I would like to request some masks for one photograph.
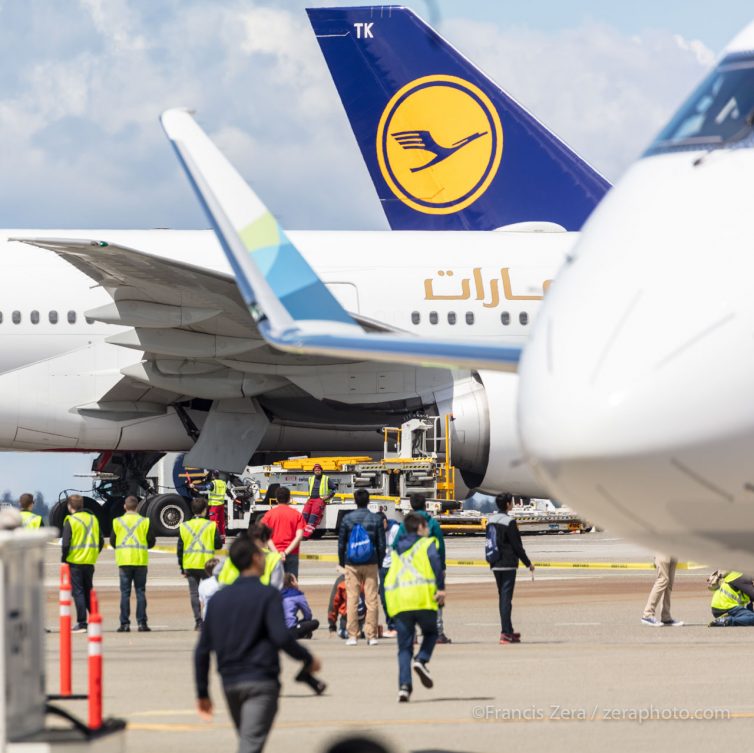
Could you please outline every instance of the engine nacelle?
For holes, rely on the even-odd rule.
[[[531,468],[525,460],[518,435],[517,404],[519,379],[517,374],[493,371],[480,371],[478,375],[456,381],[450,394],[437,395],[440,414],[451,413],[455,419],[451,422],[452,462],[460,471],[465,485],[490,493],[508,492],[517,496],[538,497],[549,496],[542,484],[536,480]]]

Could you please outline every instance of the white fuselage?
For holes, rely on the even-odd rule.
[[[174,413],[122,422],[80,415],[76,408],[95,403],[122,378],[121,369],[141,361],[140,352],[106,343],[105,338],[124,328],[87,321],[83,313],[111,301],[107,291],[54,253],[8,240],[0,246],[2,278],[0,337],[0,448],[8,450],[185,450],[192,444]],[[310,263],[348,310],[375,321],[416,334],[522,343],[527,337],[543,296],[543,285],[554,276],[574,242],[575,234],[503,232],[491,233],[305,232],[289,234]],[[229,275],[230,269],[212,231],[8,230],[4,237],[86,238],[116,243],[167,259],[189,263]]]
[[[628,535],[658,551],[737,570],[754,569],[754,301],[751,279],[754,274],[750,188],[754,174],[754,147],[713,150],[698,163],[699,149],[642,158],[604,200],[585,227],[572,260],[564,266],[543,309],[521,364],[519,415],[524,447],[553,493],[601,525]]]

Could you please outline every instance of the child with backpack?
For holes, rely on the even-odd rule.
[[[378,645],[379,597],[379,566],[385,557],[385,531],[380,516],[368,510],[369,494],[366,489],[357,489],[354,493],[354,498],[357,508],[343,517],[339,531],[338,553],[339,563],[345,570],[345,586],[347,594],[347,626],[348,638],[345,645],[354,646],[358,643],[359,628],[357,607],[360,591],[364,590],[366,605],[365,631],[368,645]]]
[[[499,512],[489,517],[486,530],[485,557],[495,577],[498,593],[501,624],[500,644],[520,643],[520,633],[514,632],[511,619],[512,607],[512,600],[519,560],[533,573],[535,568],[529,559],[523,547],[515,519],[510,514],[514,498],[509,494],[499,494],[495,501]]]
[[[337,632],[338,636],[344,640],[348,639],[347,624],[347,596],[344,575],[338,575],[334,583],[331,593],[328,611],[328,625],[331,633]],[[366,605],[363,587],[360,592],[357,609],[359,632],[358,637],[363,639],[364,635],[363,629],[366,615]]]
[[[319,621],[312,618],[312,612],[305,595],[299,588],[297,578],[291,573],[287,573],[285,577],[284,588],[281,594],[283,603],[284,618],[287,626],[296,639],[313,638],[313,632],[319,628]]]

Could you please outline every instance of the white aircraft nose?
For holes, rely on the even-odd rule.
[[[671,155],[641,160],[603,202],[587,224],[571,261],[553,283],[520,366],[519,417],[523,444],[529,458],[553,494],[608,530],[637,539],[652,549],[717,566],[754,569],[754,309],[750,278],[754,267],[745,191],[734,190],[731,170],[742,171],[741,153],[754,177],[753,150],[741,150],[735,160],[730,153],[712,154],[697,168],[688,155]],[[660,184],[674,188],[654,197],[651,188]]]

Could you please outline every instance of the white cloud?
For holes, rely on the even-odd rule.
[[[667,32],[651,30],[629,37],[606,25],[590,22],[575,28],[546,33],[525,28],[500,29],[492,24],[459,20],[449,22],[443,30],[453,42],[502,87],[613,182],[641,152],[681,101],[693,88],[714,60],[714,55],[698,40],[691,41]]]
[[[62,11],[42,0],[30,0],[22,13],[0,5],[0,42],[14,63],[0,71],[0,132],[3,137],[3,171],[0,186],[0,226],[202,226],[206,224],[157,123],[158,114],[168,106],[189,105],[275,212],[291,227],[376,228],[387,226],[300,1],[283,6],[273,2],[230,0],[152,3],[123,0],[82,0]],[[641,150],[712,60],[712,53],[700,42],[662,31],[647,31],[631,38],[596,22],[552,33],[458,20],[447,22],[442,31],[466,54],[612,180]]]

